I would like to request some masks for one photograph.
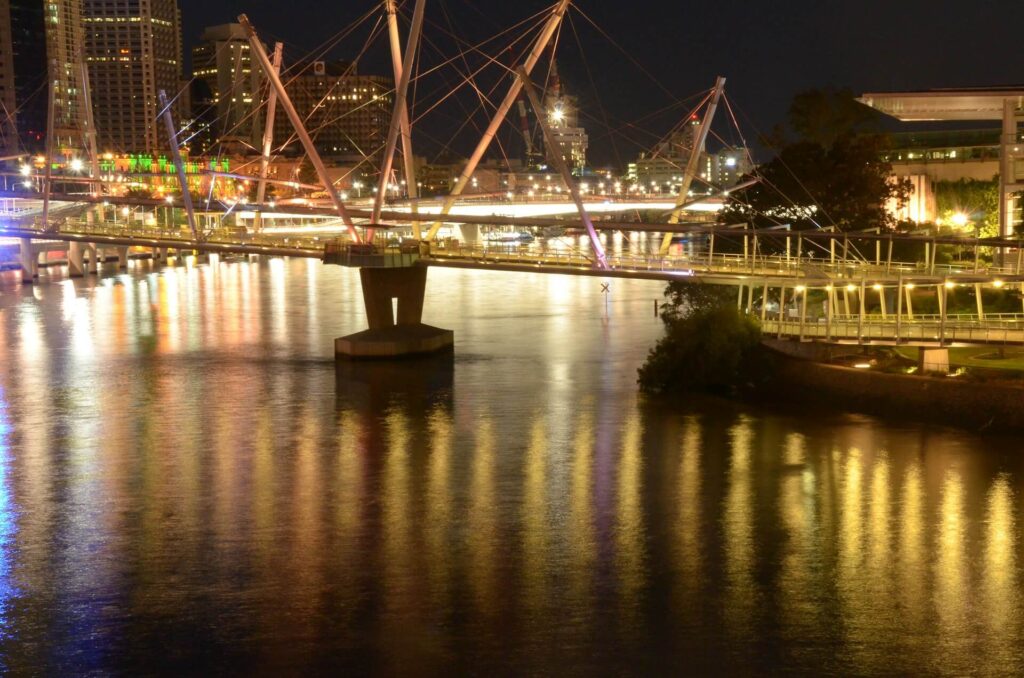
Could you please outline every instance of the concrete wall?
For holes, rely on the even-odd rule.
[[[831,402],[843,408],[894,418],[911,418],[976,429],[1007,430],[1024,428],[1024,385],[993,382],[974,382],[955,377],[937,378],[890,374],[823,364],[794,358],[772,351],[777,363],[776,378],[766,386],[766,394],[774,400],[784,398],[791,401],[819,405]]]

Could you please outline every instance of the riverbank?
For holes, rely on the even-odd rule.
[[[771,378],[755,393],[758,398],[819,405],[832,403],[841,408],[889,418],[909,418],[978,430],[1024,430],[1024,387],[1017,381],[975,381],[953,376],[938,377],[888,373],[869,369],[861,369],[820,362],[776,342],[765,342],[765,359],[772,362]]]

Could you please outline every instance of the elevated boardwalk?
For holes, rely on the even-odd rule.
[[[937,315],[916,316],[912,318],[874,315],[862,317],[847,315],[807,320],[768,318],[761,322],[763,333],[768,337],[801,339],[838,344],[907,345],[930,347],[978,345],[1024,345],[1024,314],[996,314],[979,317],[975,315],[951,315],[945,318]]]

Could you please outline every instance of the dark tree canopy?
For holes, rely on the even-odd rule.
[[[789,142],[782,133],[769,141],[777,147],[776,158],[759,167],[756,173],[762,181],[742,194],[743,203],[738,202],[722,212],[722,219],[727,223],[748,222],[760,227],[790,223],[794,229],[835,226],[841,230],[856,230],[872,228],[894,229],[897,223],[886,207],[890,200],[900,205],[907,200],[910,190],[909,182],[892,179],[890,164],[880,157],[890,142],[887,135],[864,131],[872,125],[874,114],[844,91],[815,90],[798,94],[790,109],[791,124],[799,139]]]
[[[848,89],[839,89],[827,88],[806,90],[795,95],[788,112],[788,118],[790,126],[800,139],[813,142],[827,148],[831,147],[841,138],[850,134],[873,133],[880,131],[880,118],[877,112],[857,102],[852,92]]]

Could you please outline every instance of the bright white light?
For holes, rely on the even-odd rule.
[[[70,161],[70,169],[75,172],[81,172],[84,166],[82,160],[78,158],[75,158]]]
[[[560,107],[555,107],[551,112],[550,117],[553,123],[559,124],[565,120],[565,114],[564,110]]]
[[[958,212],[951,216],[951,222],[956,226],[961,227],[965,226],[968,222],[968,216],[962,212]]]
[[[736,158],[732,157],[727,157],[725,161],[725,165],[728,167],[735,167],[737,163]]]
[[[33,184],[32,183],[31,181],[25,181],[24,180],[23,185],[25,188],[31,188]]]
[[[29,176],[31,173],[31,167],[28,165],[22,165],[20,168],[20,172],[22,176]]]

